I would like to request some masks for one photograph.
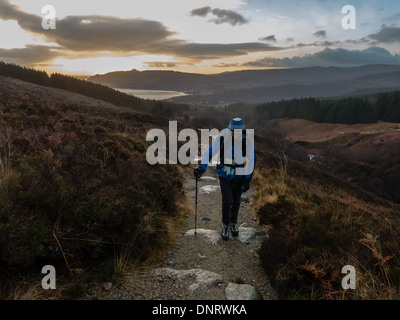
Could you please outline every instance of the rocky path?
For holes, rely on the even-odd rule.
[[[254,213],[251,207],[251,196],[252,188],[243,196],[238,221],[240,233],[239,237],[223,241],[220,235],[221,229],[221,197],[218,178],[215,168],[210,167],[199,181],[197,225],[197,236],[194,235],[195,217],[194,213],[195,197],[195,180],[191,169],[186,171],[184,188],[192,211],[186,223],[177,237],[176,242],[169,250],[162,265],[150,270],[145,270],[134,272],[125,284],[105,289],[105,299],[119,299],[150,300],[154,299],[169,300],[206,300],[265,299],[276,299],[276,295],[270,285],[261,265],[257,252],[263,237],[267,236],[267,230],[258,224]]]

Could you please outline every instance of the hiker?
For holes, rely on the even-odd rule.
[[[239,118],[234,118],[229,125],[212,143],[203,156],[200,166],[194,169],[194,175],[198,180],[206,170],[213,156],[219,153],[220,160],[217,164],[217,168],[222,196],[222,231],[221,235],[224,240],[228,240],[229,236],[229,229],[233,237],[237,237],[239,233],[237,226],[238,215],[241,199],[241,194],[249,190],[251,180],[253,172],[255,159],[254,146],[254,142],[249,140],[243,120]],[[234,138],[241,138],[236,140],[242,143],[242,157],[246,160],[241,165],[239,161],[235,161]],[[247,149],[253,153],[252,161],[253,159],[252,167],[248,171],[250,158],[246,154]],[[231,138],[233,143],[227,143],[227,138]],[[229,146],[232,146],[232,153],[229,152]]]

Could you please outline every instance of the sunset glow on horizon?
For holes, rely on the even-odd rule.
[[[0,0],[0,27],[2,38],[0,49],[0,60],[47,71],[78,75],[93,75],[116,71],[141,70],[168,70],[208,74],[247,69],[287,68],[318,66],[335,66],[346,67],[370,64],[400,64],[400,3],[396,0],[371,1],[357,0],[351,3],[355,10],[354,28],[344,28],[342,23],[346,16],[342,11],[349,1],[293,0],[169,0],[129,1],[123,0],[107,1],[17,0]],[[51,14],[43,9],[47,4],[55,9],[55,29],[44,28],[42,24]]]

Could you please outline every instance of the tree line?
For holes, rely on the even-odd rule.
[[[366,96],[358,97],[348,97],[336,99],[329,99],[307,98],[287,100],[256,105],[253,110],[253,116],[259,119],[290,118],[297,118],[304,119],[319,123],[340,123],[344,124],[367,123],[375,123],[380,121],[400,123],[400,91],[393,91]]]
[[[246,118],[250,116],[256,122],[279,118],[298,118],[320,123],[340,123],[344,124],[367,123],[375,123],[380,121],[400,123],[400,91],[394,91],[357,97],[347,97],[335,99],[303,98],[297,98],[289,100],[284,100],[253,105],[234,104],[225,108],[225,112],[238,114],[246,113]],[[117,105],[151,113],[155,115],[164,117],[173,116],[181,116],[188,107],[187,105],[180,105],[167,102],[160,102],[141,99],[118,91],[103,85],[53,72],[50,77],[46,72],[28,68],[11,63],[0,62],[0,75],[15,78],[40,85],[62,89],[78,93],[90,97],[98,99]]]
[[[167,102],[159,102],[151,100],[146,100],[138,98],[134,96],[123,93],[106,86],[99,84],[58,73],[54,73],[50,75],[43,71],[28,68],[11,63],[6,63],[0,60],[0,76],[3,76],[15,78],[39,85],[67,90],[93,98],[102,100],[119,106],[131,108],[135,110],[153,113],[160,108],[160,104],[165,112],[166,112],[170,115],[182,113],[184,106],[172,104]]]
[[[49,76],[46,72],[28,68],[11,63],[7,63],[0,61],[0,75],[19,79],[25,81],[40,85],[67,90],[84,95],[89,97],[98,99],[118,105],[138,109],[142,109],[142,104],[141,99],[121,93],[113,89],[100,84],[98,84],[57,73],[54,73]]]

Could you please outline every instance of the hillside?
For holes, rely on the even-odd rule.
[[[3,299],[23,295],[26,299],[34,298],[35,290],[29,298],[30,285],[38,276],[36,269],[46,264],[56,265],[60,288],[64,286],[65,291],[56,293],[65,297],[71,296],[71,279],[84,278],[78,286],[82,286],[95,273],[96,281],[116,279],[127,263],[142,262],[157,258],[161,250],[169,245],[170,234],[184,212],[181,175],[178,166],[150,166],[146,160],[146,133],[151,127],[164,128],[164,121],[98,100],[63,90],[40,86],[14,79],[0,77],[0,257],[1,279],[0,295]],[[33,279],[21,284],[21,279]]]
[[[28,68],[11,63],[6,63],[0,60],[0,76],[8,77],[13,79],[17,79],[38,85],[46,87],[61,89],[88,97],[101,100],[117,106],[129,108],[140,113],[151,114],[155,112],[159,115],[168,113],[170,115],[182,114],[182,110],[188,106],[186,106],[163,102],[161,106],[158,102],[153,100],[143,99],[117,91],[107,86],[61,74],[55,73],[49,75],[43,71]]]
[[[279,120],[281,129],[285,132],[287,139],[305,149],[307,153],[313,155],[312,161],[321,163],[329,171],[342,178],[396,204],[400,204],[400,186],[397,182],[400,177],[400,124],[381,122],[367,125],[359,124],[352,125],[338,124],[319,124],[302,120],[287,120]]]
[[[268,238],[265,238],[259,252],[261,260],[273,288],[277,290],[281,299],[342,300],[348,299],[354,300],[397,299],[399,284],[399,261],[397,257],[399,253],[399,208],[385,201],[369,192],[365,192],[358,186],[327,172],[324,167],[315,162],[299,163],[292,158],[287,164],[286,173],[279,168],[263,167],[259,169],[256,179],[258,187],[254,199],[254,206],[261,223],[269,226]],[[342,286],[342,266],[352,265],[356,271],[356,288],[352,290],[344,290]]]
[[[330,79],[321,79],[321,83],[310,83],[307,79],[295,81],[295,79],[290,79],[294,83],[260,87],[245,89],[228,90],[221,92],[209,94],[206,98],[201,95],[196,95],[173,98],[172,100],[178,102],[182,102],[203,101],[207,101],[207,104],[213,104],[217,105],[223,102],[234,102],[238,101],[248,103],[256,103],[272,101],[289,100],[296,98],[304,98],[313,97],[317,98],[364,95],[372,93],[400,90],[400,72],[388,72],[390,73],[377,74],[360,77],[355,77],[351,79],[338,80],[334,81]]]
[[[166,114],[154,116],[134,111],[135,107],[122,107],[70,91],[5,77],[0,77],[0,260],[1,276],[0,297],[10,299],[88,299],[105,297],[93,291],[111,283],[113,298],[203,298],[226,297],[225,283],[249,283],[258,288],[265,299],[396,299],[400,285],[399,209],[397,202],[400,150],[398,123],[348,124],[327,124],[256,113],[256,107],[247,109],[190,107],[191,116],[179,118],[179,126],[191,128],[224,128],[233,116],[242,116],[248,128],[254,128],[257,160],[251,191],[241,209],[241,220],[256,231],[256,237],[247,244],[220,243],[215,247],[206,243],[203,238],[185,238],[183,233],[192,229],[194,219],[192,166],[162,165],[149,165],[146,160],[146,133],[153,128],[167,129],[168,121],[177,119]],[[202,193],[198,226],[219,233],[220,192],[208,196]],[[58,288],[55,292],[43,292],[37,270],[47,263],[57,266]],[[198,267],[222,276],[211,289],[189,292],[184,291],[198,277]],[[396,114],[397,93],[361,98],[387,107],[378,114]],[[341,286],[341,267],[351,264],[357,269],[357,289],[344,291]],[[317,100],[306,99],[282,102],[308,112]],[[351,115],[356,119],[365,113],[364,108],[355,108]],[[135,282],[127,289],[130,280],[140,282],[146,289],[135,288]],[[237,262],[237,254],[247,260],[232,268],[228,267]],[[341,106],[344,114],[348,107],[335,100],[331,106]],[[202,179],[201,187],[217,183]],[[156,274],[159,266],[166,268],[166,274]],[[148,282],[165,292],[146,287]],[[349,105],[359,100],[347,99]],[[314,152],[313,162],[308,156]]]
[[[115,72],[89,77],[90,81],[117,88],[172,90],[187,92],[191,95],[172,99],[177,102],[189,103],[218,104],[222,102],[257,102],[274,101],[285,99],[308,97],[326,97],[339,96],[353,93],[365,88],[371,92],[392,90],[400,88],[400,78],[398,74],[400,66],[384,65],[367,65],[362,67],[343,68],[333,67],[325,68],[319,67],[305,68],[237,71],[210,75],[194,74],[166,71],[139,71],[135,70],[120,72]]]

